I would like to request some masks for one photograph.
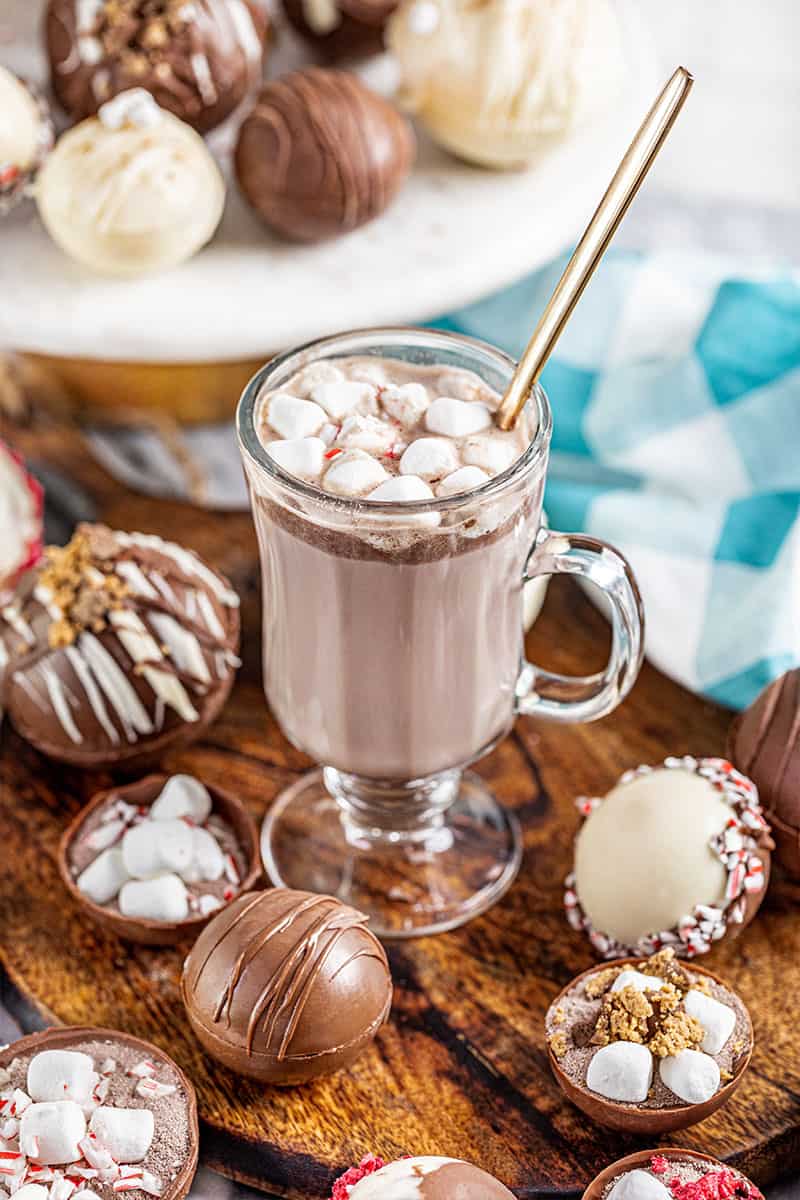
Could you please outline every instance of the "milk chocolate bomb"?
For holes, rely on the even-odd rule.
[[[41,564],[22,579],[11,602],[0,608],[0,702],[18,733],[50,758],[84,767],[135,766],[156,758],[166,747],[193,740],[214,720],[228,696],[238,666],[239,600],[226,579],[192,552],[156,536],[115,531],[99,525],[81,525],[66,548],[49,547]]]
[[[367,917],[332,897],[281,889],[241,895],[215,917],[198,938],[185,963],[182,981],[183,998],[192,1029],[208,1052],[231,1070],[267,1083],[282,1085],[300,1084],[350,1065],[369,1043],[388,1016],[393,988],[386,955],[378,939],[367,928]]]
[[[412,1200],[485,1200],[513,1200],[513,1194],[501,1183],[481,1168],[461,1160],[437,1156],[408,1157],[387,1165],[375,1157],[368,1157],[356,1168],[350,1170],[335,1183],[331,1200]]]
[[[388,19],[397,7],[398,0],[282,0],[287,17],[296,30],[304,37],[327,59],[355,58],[381,51],[383,44],[383,31]]]
[[[768,686],[745,712],[735,719],[729,732],[728,753],[735,766],[749,775],[757,786],[771,825],[776,844],[776,857],[790,876],[800,880],[800,667],[787,672]]]
[[[313,68],[286,75],[263,86],[255,107],[241,127],[235,159],[237,179],[247,200],[266,223],[287,239],[310,243],[350,231],[377,217],[391,203],[408,174],[415,155],[414,137],[409,123],[393,107],[354,76],[338,71]]]
[[[149,91],[160,105],[204,134],[230,115],[261,77],[268,24],[264,8],[254,0],[108,0],[49,0],[45,23],[45,41],[50,63],[52,84],[58,100],[73,119],[80,120],[96,113],[100,106],[119,93],[137,86]]]

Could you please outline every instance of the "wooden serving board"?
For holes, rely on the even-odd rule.
[[[59,834],[80,805],[111,779],[50,765],[5,728],[0,756],[0,955],[9,994],[29,1022],[98,1023],[149,1038],[168,1051],[194,1080],[199,1094],[203,1160],[228,1175],[293,1200],[326,1200],[335,1174],[370,1150],[390,1159],[405,1154],[442,1154],[473,1159],[508,1183],[519,1198],[575,1192],[612,1159],[642,1147],[641,1143],[595,1127],[562,1097],[550,1075],[543,1034],[544,1011],[559,989],[592,961],[587,942],[566,926],[560,898],[578,818],[573,799],[608,789],[623,769],[673,753],[714,754],[723,751],[728,713],[689,694],[648,666],[622,710],[595,726],[561,728],[526,719],[477,769],[522,821],[526,852],[520,877],[504,900],[485,916],[451,934],[389,947],[396,989],[392,1020],[352,1070],[303,1089],[271,1090],[232,1075],[205,1056],[186,1025],[177,987],[183,952],[128,946],[81,917],[58,880],[55,857]],[[113,483],[91,462],[77,435],[46,428],[16,436],[17,445],[82,483],[110,525],[154,531],[192,546],[229,574],[244,598],[244,668],[224,716],[194,748],[167,759],[167,764],[237,791],[260,818],[279,791],[309,766],[286,742],[265,709],[259,681],[256,548],[246,515],[215,516],[133,495]],[[800,924],[791,887],[776,880],[761,916],[739,941],[717,947],[706,961],[741,993],[755,1018],[756,1050],[748,1076],[731,1104],[702,1125],[669,1140],[731,1161],[761,1184],[800,1167],[800,1064],[795,1000],[800,981]],[[593,669],[604,660],[607,633],[603,621],[575,588],[551,586],[546,607],[529,640],[529,652],[544,665],[567,673]]]

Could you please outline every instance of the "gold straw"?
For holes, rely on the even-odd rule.
[[[678,67],[659,95],[632,141],[561,277],[520,360],[498,412],[498,425],[506,431],[513,427],[530,393],[586,286],[675,122],[693,84],[693,77],[684,67]]]

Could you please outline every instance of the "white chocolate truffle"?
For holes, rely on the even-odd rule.
[[[732,816],[732,809],[709,780],[688,770],[659,768],[616,786],[587,818],[576,839],[575,868],[575,892],[593,928],[627,946],[634,946],[642,936],[672,929],[698,905],[723,905],[727,875],[724,864],[709,846],[711,838],[722,833]]]
[[[226,191],[222,175],[200,136],[186,124],[141,96],[138,89],[118,96],[95,117],[82,122],[61,137],[40,174],[36,191],[40,215],[50,235],[66,253],[91,269],[106,275],[136,276],[167,269],[193,256],[214,234],[222,215]]]
[[[458,156],[485,166],[508,169],[529,163],[545,149],[606,107],[620,90],[624,66],[618,22],[609,0],[533,0],[512,4],[504,0],[488,0],[478,5],[471,0],[403,0],[387,26],[387,41],[400,63],[402,83],[401,98],[437,142]]]
[[[39,154],[42,117],[36,100],[27,87],[11,72],[0,65],[0,170],[8,165],[26,171],[34,165]]]

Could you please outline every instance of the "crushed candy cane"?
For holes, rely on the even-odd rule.
[[[349,1200],[350,1192],[354,1186],[364,1178],[382,1169],[387,1164],[384,1160],[372,1154],[367,1154],[358,1165],[350,1168],[340,1177],[334,1183],[330,1200]]]

